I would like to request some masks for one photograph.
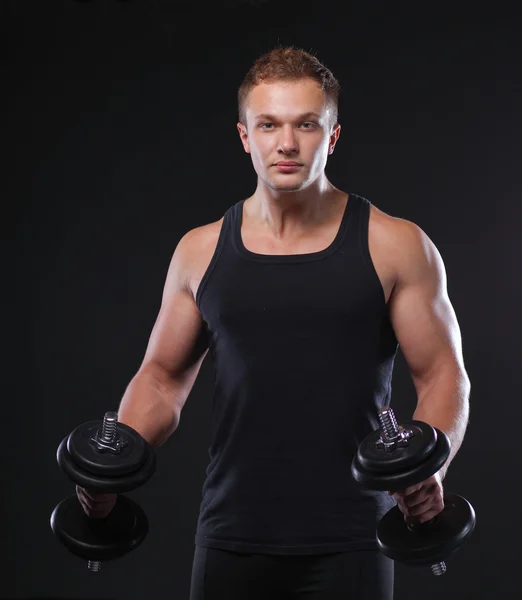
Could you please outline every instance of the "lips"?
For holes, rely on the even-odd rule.
[[[277,170],[281,173],[293,173],[299,170],[302,166],[297,163],[292,163],[290,164],[286,163],[277,163],[275,166]]]
[[[276,162],[276,166],[288,166],[286,167],[295,166],[301,166],[300,163],[295,162],[291,161],[290,162],[282,161],[277,163]]]

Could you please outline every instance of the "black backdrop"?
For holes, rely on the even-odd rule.
[[[74,489],[58,469],[54,454],[59,441],[79,423],[99,418],[117,403],[140,363],[159,306],[165,274],[175,245],[187,230],[220,218],[230,205],[253,192],[256,182],[249,156],[243,152],[236,129],[236,88],[255,57],[277,44],[293,44],[314,52],[341,80],[340,139],[326,172],[337,187],[362,195],[387,212],[416,222],[434,240],[446,264],[450,294],[462,330],[465,359],[472,384],[470,425],[463,445],[448,473],[445,487],[470,499],[477,512],[477,528],[471,540],[449,560],[447,575],[437,578],[427,570],[396,565],[396,599],[516,597],[522,528],[518,501],[520,486],[520,403],[521,329],[522,182],[521,167],[522,102],[520,21],[502,3],[479,5],[372,2],[215,2],[210,6],[195,2],[94,0],[90,2],[13,0],[1,3],[3,39],[7,42],[3,73],[5,109],[3,195],[5,274],[14,276],[5,289],[3,468],[4,554],[0,584],[2,598],[188,598],[195,528],[208,453],[212,368],[207,358],[183,412],[180,427],[158,453],[158,472],[148,485],[128,494],[142,505],[150,518],[150,535],[138,549],[94,575],[54,539],[48,523],[52,508]],[[415,404],[414,387],[400,353],[394,375],[393,405],[400,420],[410,418]]]

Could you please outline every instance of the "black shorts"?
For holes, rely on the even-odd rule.
[[[394,562],[378,551],[359,551],[341,552],[317,555],[271,555],[251,553],[242,553],[196,546],[195,550],[191,580],[190,600],[389,600],[393,600]]]

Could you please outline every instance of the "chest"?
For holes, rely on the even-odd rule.
[[[338,232],[338,224],[318,228],[313,235],[304,236],[290,243],[281,243],[247,227],[241,227],[241,238],[246,249],[257,254],[274,255],[281,255],[304,254],[318,252],[330,246]],[[381,240],[383,229],[386,225],[380,215],[373,213],[373,206],[369,222],[368,239],[368,249],[372,263],[382,287],[386,302],[388,302],[396,280],[396,270],[387,248]],[[189,286],[195,300],[201,281],[209,265],[216,248],[223,219],[209,225],[207,232],[197,254],[194,255],[189,276]]]

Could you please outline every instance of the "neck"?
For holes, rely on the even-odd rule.
[[[336,210],[340,200],[347,195],[334,187],[325,177],[322,181],[316,182],[304,190],[288,191],[270,188],[258,180],[258,186],[253,196],[246,200],[244,204],[245,212],[253,225],[266,229],[278,240],[293,239],[328,221]]]

